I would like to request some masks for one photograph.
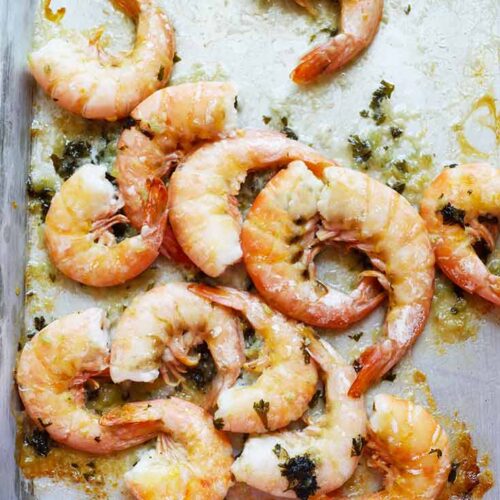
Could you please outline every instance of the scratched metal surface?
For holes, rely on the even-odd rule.
[[[397,90],[393,100],[398,112],[415,125],[424,148],[434,155],[435,165],[475,159],[460,148],[452,125],[463,121],[468,116],[471,104],[487,92],[498,94],[498,62],[495,44],[498,40],[498,2],[494,0],[422,0],[413,3],[410,15],[404,13],[406,2],[387,0],[383,25],[373,46],[358,62],[336,77],[305,91],[298,90],[288,79],[288,73],[301,53],[308,47],[310,36],[329,23],[327,18],[316,24],[285,0],[214,0],[192,3],[181,0],[164,0],[164,4],[177,29],[178,52],[182,60],[176,67],[173,83],[206,75],[234,80],[239,88],[241,126],[262,126],[262,115],[285,114],[302,140],[345,163],[350,161],[345,137],[366,127],[358,113],[366,104],[370,94],[382,78],[395,83]],[[31,44],[32,23],[36,0],[0,0],[0,163],[0,499],[25,498],[14,458],[15,423],[12,414],[15,403],[12,379],[17,343],[23,320],[23,272],[25,264],[25,183],[30,157],[30,127],[32,116],[32,83],[26,72],[25,60]],[[500,409],[500,333],[497,320],[488,320],[475,339],[447,346],[445,352],[439,354],[431,348],[432,334],[427,330],[406,361],[425,372],[439,408],[450,415],[457,409],[459,417],[469,424],[475,444],[482,453],[490,453],[492,469],[498,477],[500,462],[500,442],[497,437]],[[69,8],[65,21],[72,27],[92,27],[106,19],[100,14],[108,0],[95,0],[84,2],[58,0],[51,2],[55,8],[65,4]],[[484,158],[498,164],[499,151],[495,141],[481,125],[484,116],[476,116],[467,126]],[[73,296],[71,289],[55,307],[56,315],[95,303],[94,299]],[[50,499],[63,492],[69,498],[86,498],[83,494],[49,483],[36,488],[36,497]],[[498,485],[485,496],[490,499],[500,499],[500,490]],[[397,385],[384,388],[398,393]],[[38,92],[36,102],[46,105]],[[369,321],[380,321],[380,313]]]

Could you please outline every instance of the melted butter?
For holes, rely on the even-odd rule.
[[[464,342],[470,339],[475,339],[482,322],[483,315],[492,307],[478,297],[469,295],[464,292],[456,292],[457,288],[447,279],[441,273],[437,277],[435,287],[435,294],[433,298],[430,322],[432,331],[434,335],[434,341],[439,351],[444,352],[446,348],[446,344],[451,344]]]
[[[465,160],[482,159],[488,159],[493,152],[495,147],[499,142],[500,127],[499,118],[496,108],[495,98],[491,94],[486,94],[474,102],[464,120],[452,127],[456,137],[461,153]]]

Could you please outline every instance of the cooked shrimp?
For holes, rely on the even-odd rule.
[[[491,273],[474,250],[474,244],[483,243],[491,252],[495,247],[495,241],[498,234],[500,213],[500,170],[487,164],[466,164],[453,168],[447,168],[440,173],[425,192],[421,206],[421,212],[431,236],[438,265],[454,283],[468,292],[477,294],[495,304],[500,306],[500,276],[496,276]]]
[[[319,169],[333,164],[308,147],[277,132],[258,130],[239,131],[237,136],[203,146],[190,155],[172,175],[169,187],[169,219],[177,239],[186,254],[203,272],[212,277],[220,276],[229,266],[240,261],[242,256],[240,244],[241,218],[235,197],[249,171],[284,166],[295,159],[301,159],[311,168]]]
[[[420,406],[408,401],[399,399],[387,394],[378,394],[374,400],[374,412],[369,420],[367,452],[371,457],[368,464],[381,470],[385,475],[383,491],[362,497],[367,500],[412,498],[430,500],[437,498],[448,478],[450,465],[448,437],[433,416]]]
[[[362,173],[338,167],[324,169],[318,180],[302,162],[295,162],[276,175],[257,197],[245,221],[242,233],[242,244],[247,271],[264,299],[274,307],[292,317],[318,326],[337,327],[342,324],[342,313],[352,320],[358,319],[379,304],[382,297],[372,291],[377,289],[364,281],[346,302],[345,296],[313,281],[308,265],[314,256],[315,239],[321,244],[340,241],[365,252],[377,270],[363,272],[365,278],[378,279],[389,294],[389,306],[385,326],[386,338],[365,351],[357,362],[360,370],[350,392],[350,396],[359,395],[397,363],[422,332],[428,317],[433,292],[434,272],[434,258],[424,222],[410,204],[399,194]]]
[[[262,339],[265,344],[258,359],[248,363],[247,367],[259,373],[257,380],[249,385],[232,387],[223,391],[217,401],[218,408],[214,416],[220,420],[223,429],[230,432],[261,433],[280,428],[297,419],[304,413],[315,391],[318,377],[316,367],[305,351],[311,333],[309,329],[286,318],[268,307],[256,296],[230,288],[213,288],[203,285],[190,285],[190,290],[217,303],[240,311],[255,329],[256,336]]]
[[[167,383],[182,380],[182,374],[188,366],[197,365],[198,359],[190,354],[190,350],[205,341],[212,355],[218,371],[207,397],[207,405],[211,406],[221,391],[232,386],[240,374],[240,370],[245,360],[242,330],[237,316],[232,312],[190,292],[186,283],[171,283],[163,286],[156,287],[136,298],[120,318],[112,341],[110,371],[112,380],[117,383],[127,380],[139,382],[151,382],[158,377],[160,368]]]
[[[134,107],[156,90],[165,86],[169,79],[173,64],[175,49],[174,33],[164,12],[151,0],[112,0],[115,4],[137,23],[137,32],[135,46],[129,54],[122,57],[111,57],[104,54],[95,43],[91,43],[79,34],[72,32],[64,38],[53,39],[30,55],[29,62],[30,70],[38,83],[58,105],[72,112],[91,119],[104,119],[113,121],[127,116]]]
[[[105,179],[106,170],[104,166],[87,164],[81,167],[62,185],[61,189],[53,198],[46,218],[45,231],[45,240],[50,257],[58,269],[71,279],[90,286],[101,287],[119,285],[137,276],[149,267],[158,256],[165,226],[167,197],[165,185],[155,178],[149,183],[146,206],[147,217],[139,235],[125,239],[118,243],[110,230],[113,224],[127,222],[127,218],[116,213],[123,207],[123,201],[111,183]]]
[[[294,82],[300,84],[309,84],[321,75],[336,72],[354,59],[371,44],[378,30],[383,15],[383,0],[341,0],[341,16],[339,33],[327,42],[311,51],[302,57],[297,67],[293,70],[291,77]],[[301,5],[305,6],[303,0],[295,0]]]
[[[104,310],[93,308],[82,312],[68,315],[51,323],[24,346],[19,359],[16,377],[20,396],[27,414],[39,427],[44,429],[56,441],[78,450],[96,454],[105,454],[128,448],[149,440],[156,435],[154,423],[129,424],[119,428],[102,427],[99,422],[99,415],[85,408],[84,384],[88,379],[107,371],[109,354],[107,325]]]
[[[324,341],[312,340],[307,349],[323,371],[326,401],[325,412],[303,430],[278,432],[266,435],[250,437],[246,442],[241,456],[236,460],[231,469],[237,481],[241,481],[278,497],[306,499],[315,494],[326,493],[337,489],[350,478],[358,464],[361,449],[366,437],[366,412],[362,398],[356,399],[349,397],[347,393],[356,376],[354,369],[349,365]]]
[[[316,280],[313,259],[323,246],[316,236],[319,222],[318,215],[318,204],[324,184],[301,162],[293,162],[288,168],[275,176],[260,193],[254,203],[243,226],[242,244],[247,270],[255,285],[268,303],[285,314],[296,319],[319,327],[342,328],[360,319],[377,307],[384,298],[375,278],[371,276],[364,277],[356,289],[348,295]]]
[[[230,468],[233,462],[231,445],[225,435],[215,429],[211,416],[201,408],[187,401],[175,397],[163,400],[157,400],[127,404],[104,415],[100,423],[113,429],[131,425],[152,425],[160,434],[156,450],[147,452],[131,470],[125,474],[125,483],[138,500],[182,500],[186,499],[215,500],[223,500],[232,483]]]
[[[162,178],[178,163],[184,152],[197,142],[218,139],[230,133],[236,126],[236,111],[234,105],[237,92],[231,83],[217,82],[200,82],[179,85],[157,91],[132,111],[132,117],[136,122],[136,127],[124,130],[118,143],[118,151],[116,163],[118,184],[125,203],[125,213],[134,227],[139,228],[143,225],[146,216],[143,203],[148,179],[152,177]],[[169,224],[167,224],[163,244],[161,249],[163,254],[178,263],[188,265],[193,265],[177,243]]]

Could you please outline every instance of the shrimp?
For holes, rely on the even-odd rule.
[[[355,399],[348,396],[349,389],[356,376],[354,369],[343,360],[328,343],[320,340],[312,340],[307,349],[321,368],[325,384],[326,411],[302,430],[285,431],[259,436],[250,437],[246,442],[242,453],[232,466],[234,478],[278,497],[306,499],[312,495],[330,492],[340,487],[350,478],[358,464],[362,446],[365,440],[367,421],[363,398]]]
[[[119,285],[135,277],[147,269],[158,256],[165,226],[167,195],[165,186],[156,178],[149,182],[145,212],[147,217],[139,235],[125,239],[118,243],[110,230],[113,224],[128,222],[126,217],[116,213],[123,207],[123,201],[111,183],[105,179],[106,170],[104,166],[87,164],[81,167],[62,185],[61,189],[53,198],[46,218],[45,229],[45,240],[50,257],[58,269],[71,279],[90,286],[101,287]]]
[[[211,416],[201,408],[184,400],[173,397],[168,399],[134,403],[129,403],[106,414],[101,419],[101,424],[113,429],[131,425],[152,425],[160,433],[156,449],[146,453],[133,468],[125,474],[125,482],[137,500],[161,500],[165,499],[178,500],[190,499],[205,500],[223,500],[232,483],[230,468],[233,462],[231,445],[225,435],[215,429]]]
[[[356,171],[339,167],[325,168],[318,179],[302,162],[295,162],[276,175],[257,197],[243,226],[242,243],[246,268],[256,288],[270,305],[294,318],[317,326],[330,327],[345,326],[346,321],[338,318],[345,314],[351,320],[358,319],[378,305],[382,297],[378,295],[367,295],[367,286],[360,285],[348,300],[324,285],[315,283],[307,265],[314,256],[315,238],[321,245],[330,242],[343,242],[366,253],[376,269],[363,272],[364,279],[377,279],[389,294],[389,307],[384,328],[386,337],[363,353],[356,364],[360,369],[349,396],[358,396],[396,364],[422,332],[429,314],[434,282],[434,257],[424,222],[410,204],[399,194],[366,175]]]
[[[329,74],[337,71],[349,63],[371,44],[378,30],[383,15],[383,0],[340,0],[341,9],[340,32],[327,42],[311,51],[302,57],[298,65],[291,74],[292,80],[298,84],[307,84],[312,82],[322,75]],[[299,4],[305,6],[303,0],[294,0]]]
[[[314,256],[320,251],[322,243],[315,236],[318,226],[318,203],[324,184],[301,162],[292,162],[288,168],[275,176],[257,197],[244,223],[241,240],[247,271],[263,298],[273,307],[293,318],[317,326],[327,328],[343,328],[360,319],[377,307],[384,298],[375,278],[371,276],[364,277],[356,289],[348,295],[315,280]]]
[[[305,351],[311,333],[309,329],[286,318],[268,307],[256,296],[230,288],[221,287],[213,288],[203,285],[190,285],[189,289],[199,295],[222,305],[240,311],[247,319],[255,330],[256,335],[266,343],[258,359],[246,364],[248,369],[252,369],[259,374],[257,380],[250,385],[233,387],[223,391],[217,401],[218,408],[215,414],[223,430],[232,432],[263,433],[280,428],[297,419],[305,412],[311,399],[315,392],[318,376],[315,365]]]
[[[31,72],[38,83],[58,105],[69,111],[90,119],[105,119],[111,121],[126,117],[133,108],[156,90],[165,86],[168,82],[173,65],[175,49],[174,32],[164,12],[150,0],[112,0],[115,4],[137,23],[137,32],[135,46],[129,54],[121,57],[112,57],[103,53],[95,43],[91,43],[82,36],[73,32],[65,38],[54,38],[29,56],[29,65]]]
[[[143,203],[148,179],[152,177],[162,178],[177,165],[183,154],[181,150],[189,150],[195,142],[219,139],[231,133],[236,127],[236,111],[234,105],[236,101],[236,91],[232,83],[218,82],[201,82],[178,85],[157,91],[132,111],[131,115],[137,125],[132,128],[124,130],[119,140],[116,164],[118,185],[125,204],[125,213],[134,227],[139,228],[143,225],[146,216]],[[167,224],[161,252],[170,259],[186,266],[193,265],[177,243],[169,224]]]
[[[19,359],[16,377],[19,393],[27,414],[38,426],[46,431],[56,441],[75,449],[96,454],[106,454],[129,448],[152,439],[156,434],[154,423],[145,423],[125,425],[120,428],[108,428],[99,423],[99,415],[85,408],[85,396],[84,385],[87,380],[98,375],[102,375],[107,371],[109,354],[107,324],[104,310],[93,308],[82,312],[65,316],[48,325],[24,346]]]
[[[127,380],[139,382],[152,382],[159,376],[160,367],[166,382],[180,381],[186,366],[195,366],[199,360],[188,352],[205,340],[214,359],[218,372],[207,395],[207,405],[211,406],[221,391],[232,386],[240,374],[240,370],[245,360],[242,330],[237,315],[190,292],[186,283],[171,283],[166,285],[156,287],[136,298],[120,318],[112,340],[110,371],[112,380],[117,383]]]
[[[446,483],[450,469],[449,444],[447,435],[432,415],[419,405],[385,394],[375,395],[373,407],[374,411],[369,422],[367,451],[370,456],[368,464],[381,470],[385,475],[383,491],[362,497],[366,500],[399,499],[410,498],[431,500],[437,498]]]
[[[206,274],[212,277],[219,277],[229,266],[241,261],[242,253],[240,244],[241,216],[238,210],[235,196],[249,171],[283,166],[296,159],[301,159],[311,168],[322,168],[333,164],[308,147],[277,132],[258,130],[238,131],[237,136],[203,146],[190,155],[172,175],[169,187],[169,219],[176,237],[183,250],[194,263]]]
[[[474,246],[478,243],[490,251],[495,248],[495,241],[498,234],[500,213],[500,170],[488,164],[465,164],[460,166],[443,170],[431,184],[425,192],[421,206],[421,212],[431,236],[437,262],[442,270],[454,283],[468,292],[477,294],[496,305],[500,305],[500,276],[493,275],[477,255]]]

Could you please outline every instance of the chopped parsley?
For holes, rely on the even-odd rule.
[[[353,158],[356,163],[364,163],[368,161],[372,156],[372,149],[370,143],[366,140],[362,139],[359,135],[355,134],[356,135],[349,135],[348,142],[351,146],[352,154]]]
[[[281,471],[281,475],[287,479],[288,483],[287,491],[292,490],[300,500],[307,500],[319,489],[315,472],[316,466],[315,462],[311,459],[309,453],[302,454],[291,458],[287,458],[284,462],[279,464]],[[281,454],[283,450],[288,455],[284,449],[280,446],[279,452],[275,446],[274,453],[278,452]]]
[[[266,429],[268,429],[268,414],[270,407],[270,403],[265,401],[262,398],[259,402],[254,402],[253,407],[253,408],[259,417],[263,424]]]
[[[372,118],[378,126],[385,122],[386,117],[381,108],[383,101],[390,99],[395,88],[395,85],[388,82],[384,80],[382,80],[379,87],[373,92],[371,101],[369,106],[372,111]]]

